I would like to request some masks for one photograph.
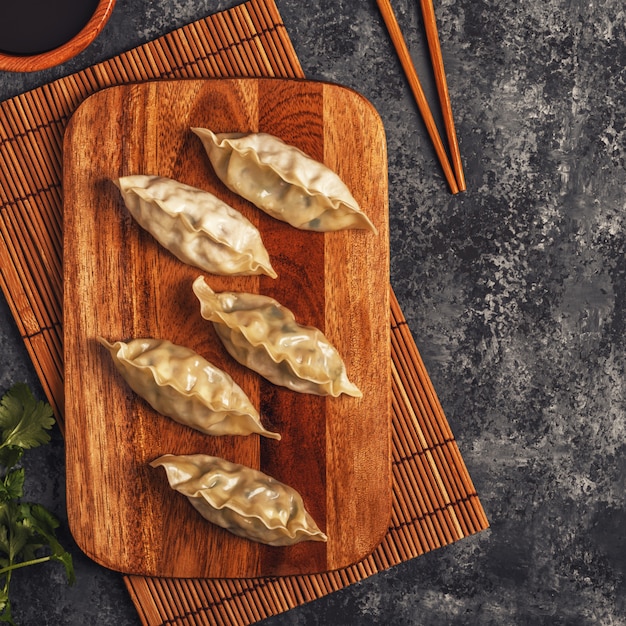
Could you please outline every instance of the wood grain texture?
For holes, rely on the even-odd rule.
[[[112,569],[137,575],[191,577],[249,577],[320,572],[344,567],[366,556],[380,543],[388,528],[391,511],[390,427],[389,265],[385,138],[380,119],[367,100],[347,89],[323,83],[276,79],[156,81],[105,89],[84,101],[69,122],[64,148],[64,333],[68,517],[75,540],[91,558]],[[293,311],[300,322],[319,326],[335,344],[346,362],[349,375],[364,392],[363,399],[304,396],[272,386],[234,362],[224,351],[210,325],[202,319],[190,284],[200,272],[177,261],[133,221],[110,179],[130,173],[160,173],[212,191],[237,208],[259,227],[279,277],[206,277],[214,290],[256,291],[276,297]],[[299,147],[338,172],[379,230],[378,237],[364,230],[322,234],[299,231],[270,218],[227,190],[216,178],[191,126],[205,126],[217,131],[267,131]],[[230,373],[261,409],[265,425],[282,433],[281,442],[249,437],[207,437],[162,417],[129,390],[112,365],[108,353],[94,340],[98,333],[112,340],[156,335],[187,345]],[[184,498],[169,489],[163,471],[150,469],[147,462],[164,452],[213,454],[262,469],[299,490],[318,525],[330,536],[328,544],[306,543],[287,548],[272,548],[239,539],[203,521]]]

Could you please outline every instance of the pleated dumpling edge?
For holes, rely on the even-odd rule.
[[[248,435],[254,433],[273,439],[281,439],[280,434],[268,430],[262,425],[259,414],[245,393],[229,374],[214,365],[190,348],[175,344],[167,340],[151,338],[138,338],[126,342],[120,341],[110,342],[100,336],[96,339],[108,350],[118,371],[132,390],[145,400],[155,411],[189,427],[209,435]]]
[[[114,184],[119,188],[126,207],[139,225],[182,262],[216,275],[252,275],[265,274],[273,278],[277,277],[259,231],[245,216],[210,192],[164,176],[134,174],[113,180]]]
[[[299,229],[323,232],[350,229],[365,229],[377,234],[378,230],[359,205],[347,186],[337,173],[295,147],[268,133],[215,133],[209,129],[193,127],[192,131],[199,137],[216,174],[228,188],[273,217]]]
[[[298,324],[292,311],[269,296],[242,292],[225,292],[215,293],[206,282],[202,275],[193,282],[193,290],[200,303],[200,311],[203,318],[213,323],[218,336],[231,356],[240,363],[256,372],[274,384],[302,393],[335,397],[344,394],[358,398],[362,397],[362,392],[348,377],[345,364],[338,351],[318,328]]]
[[[293,488],[258,470],[217,457],[202,454],[182,455],[165,454],[149,463],[153,468],[164,467],[171,488],[186,497],[202,517],[236,535],[252,541],[274,546],[288,546],[304,541],[318,541],[325,542],[329,539],[319,528],[305,506],[302,496]]]

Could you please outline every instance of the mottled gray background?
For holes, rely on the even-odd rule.
[[[338,0],[276,0],[307,76],[351,86],[371,100],[384,120],[389,150],[392,282],[491,523],[489,530],[401,565],[323,599],[265,621],[266,625],[353,624],[428,625],[451,624],[551,624],[616,626],[626,624],[625,385],[626,247],[625,214],[626,14],[622,0],[443,0],[435,4],[469,191],[456,197],[449,194],[374,1]],[[64,525],[60,537],[74,552],[79,582],[67,588],[61,568],[48,565],[14,578],[15,615],[22,624],[133,625],[140,623],[119,575],[100,568],[79,553]],[[118,53],[233,3],[186,0],[118,0],[112,19],[98,40],[71,63],[33,75],[0,73],[0,99],[5,98]],[[63,442],[56,433],[53,444],[27,454],[29,498],[47,504],[65,523]],[[41,393],[4,299],[0,298],[0,391],[23,379]],[[425,60],[419,2],[393,2],[427,90],[431,84]]]

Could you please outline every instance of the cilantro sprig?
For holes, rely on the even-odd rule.
[[[0,399],[0,622],[14,624],[11,612],[9,589],[13,572],[19,569],[51,561],[63,563],[69,584],[73,584],[75,577],[71,555],[62,547],[54,534],[60,523],[44,506],[22,501],[25,475],[24,468],[19,465],[25,451],[47,443],[50,439],[49,431],[55,422],[51,405],[36,400],[26,384],[17,383]]]

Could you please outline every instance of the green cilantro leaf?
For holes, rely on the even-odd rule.
[[[2,437],[1,447],[17,447],[24,450],[36,447],[49,441],[50,437],[47,431],[55,422],[50,404],[36,400],[27,385],[22,383],[17,383],[5,394],[0,402],[0,430]]]
[[[0,622],[7,623],[12,625],[14,624],[11,613],[11,609],[9,599],[8,590],[0,588]]]
[[[8,558],[7,558],[10,550],[9,541],[9,532],[7,526],[3,524],[4,525],[0,525],[0,566],[4,568],[8,566],[10,562]]]
[[[23,488],[25,476],[24,468],[19,468],[7,472],[3,482],[0,482],[0,501],[4,502],[15,499],[21,498],[23,494]]]
[[[0,447],[0,467],[7,468],[11,468],[18,464],[21,459],[24,452],[23,448],[15,447]]]
[[[51,406],[47,403],[37,401],[26,384],[16,384],[0,399],[0,622],[13,624],[9,591],[12,574],[18,569],[51,561],[58,561],[64,566],[69,584],[74,584],[75,578],[72,557],[61,545],[54,534],[60,523],[43,505],[22,502],[25,475],[24,468],[17,466],[25,451],[49,442],[51,437],[48,432],[55,422]]]

